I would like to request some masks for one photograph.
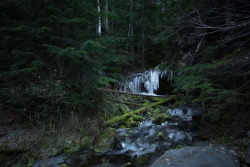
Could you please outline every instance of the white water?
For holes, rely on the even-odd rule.
[[[156,95],[155,92],[158,88],[159,90],[159,83],[160,79],[164,79],[165,78],[171,80],[171,85],[172,83],[172,79],[174,75],[172,70],[168,71],[169,70],[161,71],[157,68],[154,69],[150,70],[143,73],[139,73],[134,75],[131,80],[126,81],[122,83],[120,83],[120,91],[127,92],[129,92],[137,94],[141,94]]]
[[[121,144],[123,148],[115,153],[119,154],[124,153],[128,153],[133,156],[135,155],[139,156],[148,153],[154,152],[158,149],[161,149],[165,147],[165,149],[175,148],[177,144],[178,145],[190,145],[193,141],[193,135],[195,132],[191,129],[193,129],[192,120],[192,116],[201,114],[204,111],[200,109],[194,109],[186,107],[184,108],[177,108],[169,109],[169,114],[172,116],[178,118],[162,123],[161,125],[153,124],[151,120],[146,119],[145,121],[141,122],[139,126],[128,130],[127,128],[122,129],[118,129],[117,132],[121,139],[122,139]],[[162,133],[163,137],[161,140],[158,136],[159,132]]]

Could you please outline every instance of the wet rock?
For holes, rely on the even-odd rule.
[[[250,145],[244,153],[245,159],[245,164],[246,162],[249,166],[250,165]]]
[[[189,147],[185,147],[178,149],[172,149],[167,151],[150,166],[151,167],[164,167],[168,166],[177,167],[202,167],[200,166],[207,167],[239,167],[240,165],[238,160],[237,155],[232,149],[220,146],[214,147],[207,146],[199,147],[191,147],[187,146]]]
[[[40,167],[44,166],[51,167],[61,167],[61,164],[64,163],[65,157],[66,159],[66,154],[60,154],[60,155],[53,157],[43,160],[40,160],[35,163],[33,167]]]
[[[121,140],[118,136],[116,136],[113,138],[113,142],[112,142],[110,147],[112,151],[113,150],[118,150],[122,149]]]

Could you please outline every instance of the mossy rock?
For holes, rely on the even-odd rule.
[[[134,127],[138,126],[138,123],[132,119],[134,118],[132,117],[130,117],[126,122],[126,127],[131,128],[129,127]]]
[[[68,167],[68,165],[66,164],[61,164],[61,167]]]
[[[160,124],[170,119],[172,119],[172,118],[169,114],[165,112],[166,113],[159,113],[155,114],[149,118],[151,119],[153,123],[158,124]]]
[[[182,145],[178,145],[177,144],[176,149],[184,147]]]
[[[157,135],[159,139],[164,139],[163,134],[163,132],[159,132]]]

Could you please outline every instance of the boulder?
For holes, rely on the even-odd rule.
[[[179,149],[172,149],[167,151],[150,166],[151,167],[168,167],[166,166],[173,167],[225,167],[240,167],[240,165],[236,154],[233,149],[228,148],[221,146],[192,146],[194,147],[186,146],[188,147],[183,147]]]

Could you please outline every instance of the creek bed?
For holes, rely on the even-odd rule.
[[[49,158],[45,161],[37,161],[34,167],[38,167],[45,164],[49,167],[59,167],[63,164],[67,164],[68,166],[101,167],[107,166],[108,167],[119,167],[125,164],[132,166],[148,166],[152,163],[167,150],[184,146],[191,145],[196,140],[194,136],[196,136],[196,128],[192,122],[192,116],[202,114],[202,109],[194,109],[185,107],[187,108],[178,108],[170,109],[169,114],[174,118],[170,120],[160,124],[161,125],[153,124],[151,120],[147,119],[141,123],[138,127],[131,128],[117,129],[118,136],[117,137],[116,146],[112,148],[108,151],[104,153],[96,153],[90,150],[82,151],[71,155],[61,154],[57,156]]]

